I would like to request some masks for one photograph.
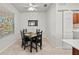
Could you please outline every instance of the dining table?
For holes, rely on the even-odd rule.
[[[26,31],[25,36],[33,37],[38,35],[37,34],[33,32],[27,32]]]
[[[37,36],[37,34],[33,32],[27,32],[26,31],[25,36],[28,36],[30,40],[30,52],[32,52],[32,42],[33,38]]]

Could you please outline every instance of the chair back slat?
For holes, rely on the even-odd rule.
[[[20,31],[21,35],[22,40],[23,38],[23,33],[24,32]]]
[[[26,33],[27,31],[27,29],[23,29],[23,33]]]
[[[37,38],[38,40],[42,40],[42,30],[41,32],[37,32]]]
[[[40,30],[40,29],[36,29],[36,33],[41,31]]]

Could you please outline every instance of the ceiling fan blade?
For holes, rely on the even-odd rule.
[[[30,6],[24,5],[17,5],[20,7],[28,7]]]
[[[33,5],[33,7],[39,7],[39,5]]]
[[[37,7],[40,6],[34,3],[29,3],[29,6],[32,7]]]
[[[17,5],[21,7],[27,7],[25,8],[31,7],[35,7],[33,8],[40,6],[34,3],[29,3],[27,4]]]

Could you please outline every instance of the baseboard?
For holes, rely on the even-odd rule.
[[[11,44],[9,44],[5,47],[0,50],[0,53],[4,51],[12,45],[18,40],[16,39],[13,41],[9,43]]]

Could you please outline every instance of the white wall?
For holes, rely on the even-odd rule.
[[[16,41],[19,28],[18,22],[19,12],[10,4],[0,4],[0,6],[4,7],[6,10],[4,10],[4,11],[8,10],[7,11],[14,13],[14,24],[15,22],[14,27],[14,33],[4,36],[6,37],[0,38],[0,52],[6,48],[11,44]]]
[[[55,39],[56,33],[56,4],[52,4],[54,5],[51,5],[47,12],[47,19],[46,21],[47,25],[47,29],[46,27],[48,34],[48,38],[50,42],[51,42],[53,46],[56,46],[56,37]]]
[[[43,34],[44,36],[42,37],[46,37],[47,33],[46,35],[46,27],[45,29],[46,25],[46,21],[45,23],[46,19],[46,15],[45,12],[28,12],[24,13],[21,13],[19,22],[20,24],[20,30],[24,30],[22,29],[27,28],[27,31],[31,31],[36,32],[36,29],[40,29],[43,30]],[[34,26],[36,27],[32,26],[28,26],[28,20],[38,20],[38,26]]]

